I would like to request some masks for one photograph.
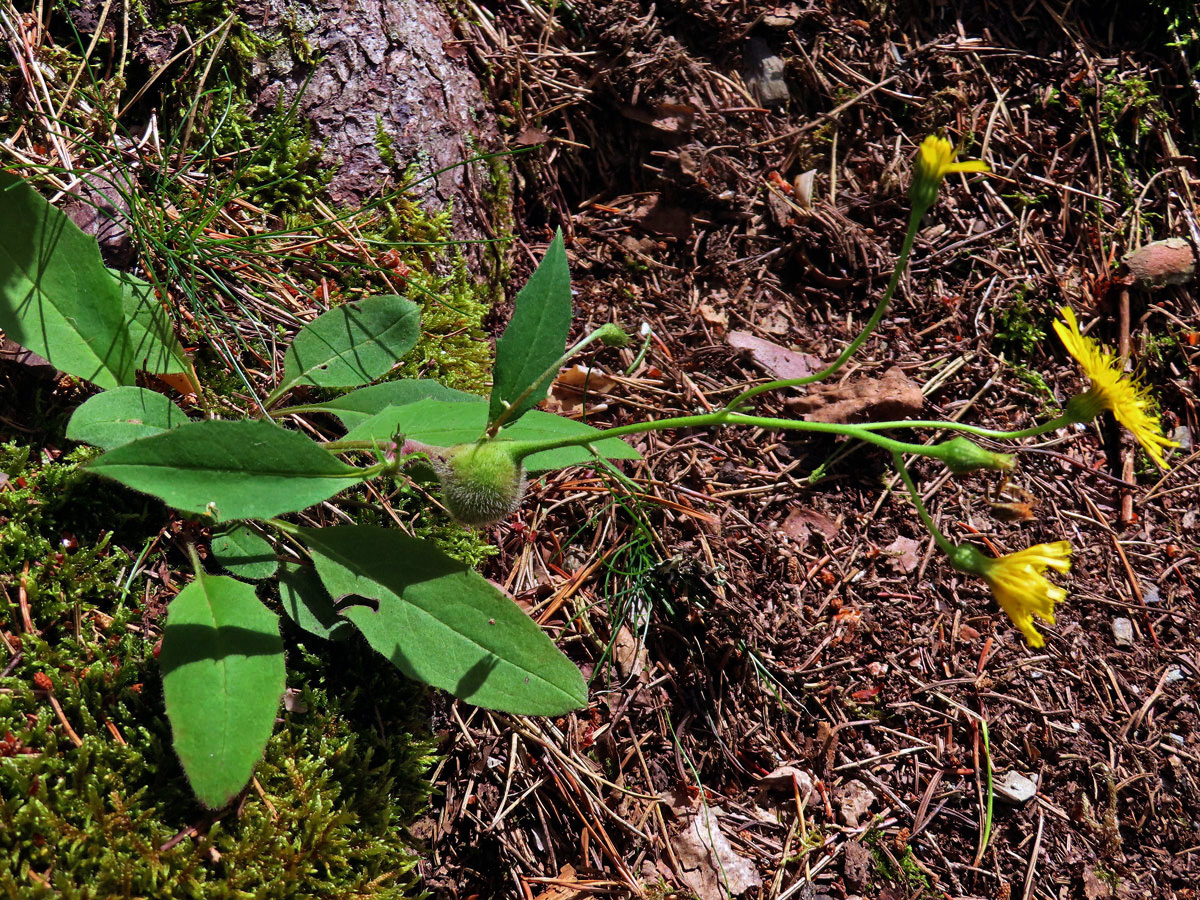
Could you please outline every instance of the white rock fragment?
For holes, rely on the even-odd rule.
[[[1133,646],[1134,638],[1133,624],[1131,619],[1123,617],[1117,617],[1112,620],[1112,629],[1114,640],[1117,646],[1126,647]]]
[[[1031,778],[1020,773],[1015,770],[1010,770],[994,783],[994,790],[996,795],[1013,803],[1025,803],[1036,795],[1038,787],[1036,776]]]

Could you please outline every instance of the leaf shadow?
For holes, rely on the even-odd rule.
[[[195,624],[168,625],[164,630],[159,662],[163,677],[186,665],[201,661],[216,661],[235,656],[249,657],[277,655],[283,653],[283,643],[278,634],[249,629],[238,626],[214,626]]]

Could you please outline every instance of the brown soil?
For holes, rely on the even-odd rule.
[[[1194,898],[1200,837],[1200,733],[1197,729],[1196,456],[1184,447],[1163,475],[1133,453],[1116,427],[1074,430],[1028,448],[1007,487],[996,477],[949,478],[939,465],[914,466],[935,518],[950,535],[1000,552],[1067,538],[1076,549],[1068,596],[1041,650],[1029,649],[978,579],[955,574],[924,531],[885,454],[839,441],[730,429],[648,436],[639,444],[646,462],[628,469],[637,494],[603,476],[569,471],[535,486],[521,514],[494,532],[503,552],[493,570],[591,676],[592,706],[558,721],[517,720],[459,706],[440,711],[446,761],[436,774],[442,794],[421,832],[430,850],[424,878],[438,896],[541,898],[623,896],[1104,898]],[[917,141],[940,130],[994,167],[993,177],[948,180],[885,322],[843,373],[848,383],[898,369],[924,391],[924,416],[1018,429],[1045,418],[1083,385],[1048,326],[1058,305],[1071,304],[1093,335],[1115,346],[1127,330],[1133,359],[1160,402],[1168,434],[1195,430],[1197,301],[1188,284],[1145,293],[1112,277],[1121,254],[1154,238],[1194,236],[1196,93],[1184,68],[1190,46],[1169,48],[1168,15],[1156,4],[1023,4],[658,2],[486,3],[464,2],[459,33],[506,122],[511,147],[541,145],[519,159],[517,285],[558,223],[568,230],[581,329],[609,320],[654,328],[649,356],[626,377],[633,352],[597,356],[615,382],[585,399],[590,421],[614,424],[714,408],[766,373],[729,341],[736,332],[828,361],[857,333],[886,282],[907,222],[906,178]],[[747,83],[749,63],[775,54],[786,69],[787,98]],[[1038,783],[1033,799],[1006,800],[1001,783],[1020,775]],[[787,392],[756,401],[762,414],[794,415]],[[986,845],[988,748],[997,783]]]

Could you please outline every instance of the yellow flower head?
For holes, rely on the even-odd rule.
[[[956,152],[953,146],[947,139],[931,135],[925,138],[920,146],[915,160],[913,177],[910,192],[910,198],[914,204],[927,208],[932,206],[936,200],[938,191],[942,181],[946,175],[957,172],[987,172],[991,170],[982,160],[955,161]]]
[[[1054,322],[1054,328],[1069,353],[1078,363],[1091,384],[1090,391],[1073,399],[1067,408],[1077,421],[1089,421],[1103,410],[1110,410],[1119,423],[1128,429],[1158,466],[1165,469],[1163,449],[1180,445],[1163,436],[1159,419],[1152,411],[1153,405],[1147,389],[1125,373],[1120,358],[1081,333],[1072,309],[1064,306],[1060,311],[1063,321]]]
[[[981,575],[988,583],[999,605],[1025,637],[1031,647],[1041,648],[1045,641],[1033,624],[1034,616],[1051,625],[1055,623],[1054,606],[1066,598],[1067,592],[1044,577],[1043,572],[1049,568],[1065,575],[1070,569],[1071,545],[1066,540],[1036,545],[1021,551],[996,558],[987,557],[969,545],[958,546],[952,561],[956,568]]]

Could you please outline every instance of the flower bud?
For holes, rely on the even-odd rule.
[[[629,334],[620,327],[614,323],[608,323],[598,328],[597,335],[601,341],[606,346],[620,348],[628,346],[632,340]]]
[[[486,526],[499,521],[517,509],[526,489],[526,483],[523,466],[515,460],[507,441],[488,441],[483,443],[462,444],[448,449],[444,458],[436,463],[436,469],[441,485],[443,503],[455,520],[467,526]]]
[[[954,474],[961,475],[980,469],[988,469],[1002,471],[1011,471],[1015,465],[1015,456],[986,450],[966,438],[959,436],[935,446],[938,456]]]

